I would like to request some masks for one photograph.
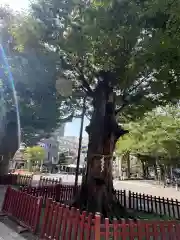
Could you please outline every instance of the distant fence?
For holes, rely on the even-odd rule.
[[[26,229],[34,233],[38,230],[37,229],[39,223],[42,207],[42,198],[40,197],[35,197],[8,187],[5,196],[2,208],[1,216],[6,215],[14,220]]]
[[[149,213],[154,213],[160,215],[165,215],[173,218],[180,219],[180,202],[176,199],[177,200],[166,198],[157,197],[155,196],[142,194],[124,190],[116,190],[116,196],[119,202],[125,207],[129,209],[131,209],[139,211],[143,211]],[[59,185],[33,188],[34,187],[27,187],[21,188],[21,191],[25,192],[34,196],[42,196],[44,201],[49,197],[56,201],[63,203],[67,203],[71,201],[73,198],[74,190],[74,186],[57,184]],[[79,185],[77,191],[81,190],[80,189],[80,186]]]
[[[8,175],[0,176],[0,185],[10,185],[27,186],[31,186],[33,180],[33,176],[16,174],[6,174]],[[43,186],[56,185],[62,183],[62,182],[61,178],[57,179],[48,178],[42,177],[41,176],[39,181],[37,181],[37,185],[42,187]]]
[[[52,178],[54,179],[50,178],[46,178],[41,176],[39,182],[39,184],[38,184],[40,187],[43,186],[55,185],[60,184],[62,183],[62,179],[60,178],[56,179]]]
[[[43,199],[44,204],[47,198],[51,198],[56,201],[62,203],[71,201],[73,199],[74,191],[74,186],[68,185],[56,184],[58,185],[53,185],[37,187],[30,187],[28,186],[24,187],[20,187],[20,189],[21,191],[34,196],[41,196]],[[78,186],[77,189],[78,192],[80,190],[80,186]]]
[[[0,176],[0,185],[16,185],[25,186],[29,185],[27,186],[31,185],[32,180],[32,176],[27,175],[11,174],[6,174],[8,175]]]
[[[47,198],[45,208],[44,210],[42,203],[42,198],[32,196],[23,192],[15,190],[8,186],[6,193],[2,209],[2,214],[6,215],[18,222],[22,226],[33,233],[37,233],[39,235],[38,239],[45,240],[57,240],[61,239],[74,240],[128,240],[140,240],[144,239],[163,240],[178,240],[180,233],[180,223],[176,221],[149,221],[139,220],[137,221],[121,219],[121,221],[113,220],[111,224],[109,218],[101,219],[101,217],[98,213],[94,215],[85,211],[81,212],[77,209],[70,207]],[[37,229],[40,229],[39,234],[38,233]]]
[[[47,203],[43,220],[43,224],[41,228],[40,239],[44,240],[48,240],[52,239],[55,240],[64,239],[71,240],[71,239],[75,240],[79,239],[84,240],[108,240],[112,239],[117,240],[137,239],[141,240],[143,239],[164,240],[169,239],[177,240],[179,239],[180,223],[173,221],[167,221],[169,222],[161,221],[139,221],[135,222],[130,220],[126,222],[123,218],[120,222],[115,219],[111,225],[108,218],[102,221],[101,220],[101,216],[97,213],[94,217],[90,212],[89,214],[85,211],[81,213],[78,209],[72,208],[59,203],[53,202],[52,199],[47,199]]]

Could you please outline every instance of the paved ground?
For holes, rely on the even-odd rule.
[[[0,240],[24,240],[25,238],[20,236],[19,234],[14,231],[10,228],[5,225],[4,223],[0,222]]]
[[[114,186],[117,190],[124,189],[129,190],[134,192],[138,192],[155,196],[158,196],[167,198],[171,198],[180,200],[180,190],[178,191],[174,188],[169,187],[167,188],[162,187],[164,186],[156,185],[155,186],[154,181],[149,181],[141,180],[143,181],[138,180],[134,180],[120,181],[114,180]],[[49,175],[45,175],[45,177],[52,178],[61,178],[63,183],[66,184],[74,184],[75,178],[75,176],[73,175],[57,174],[47,174]],[[34,175],[34,180],[36,180],[36,181],[40,179],[40,175],[36,175],[35,177]],[[80,184],[82,179],[82,178],[80,175],[78,179],[79,181]]]

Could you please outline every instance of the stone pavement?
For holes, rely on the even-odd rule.
[[[0,240],[24,240],[25,238],[21,236],[17,233],[5,225],[4,223],[0,222]]]

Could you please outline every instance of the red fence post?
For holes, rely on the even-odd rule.
[[[49,210],[52,203],[52,199],[47,199],[46,202],[46,206],[44,214],[42,226],[40,235],[40,239],[44,239],[44,238],[46,231],[48,220]]]
[[[42,198],[39,198],[29,195],[22,191],[18,191],[9,187],[8,186],[5,196],[4,202],[2,208],[2,213],[10,217],[26,229],[32,231],[30,232],[35,233],[37,229],[39,223],[42,206]]]
[[[94,231],[95,237],[94,235],[95,238],[93,239],[98,240],[100,240],[101,236],[100,226],[101,224],[101,218],[100,213],[96,213],[95,218],[94,229],[95,227],[95,233]]]
[[[40,220],[42,207],[43,201],[42,197],[38,197],[38,202],[37,200],[36,204],[35,213],[36,211],[34,222],[34,229],[31,230],[34,232],[36,232],[38,228],[39,222]]]

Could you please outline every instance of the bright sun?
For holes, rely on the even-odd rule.
[[[8,5],[15,10],[18,10],[27,9],[29,4],[29,0],[0,0],[0,5],[8,4],[6,5]]]

